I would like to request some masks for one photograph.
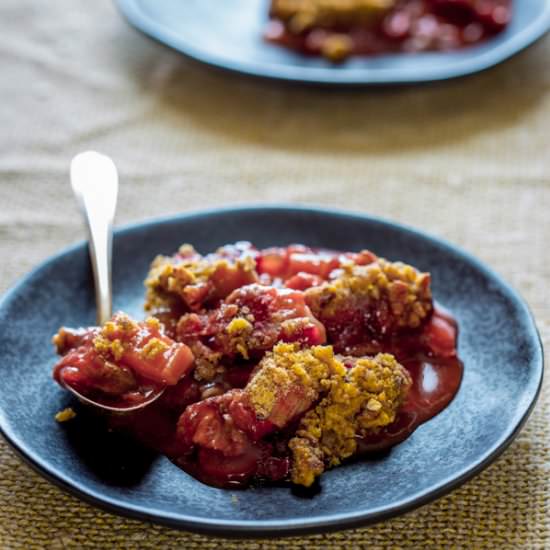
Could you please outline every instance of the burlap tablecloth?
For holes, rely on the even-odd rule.
[[[2,0],[0,7],[0,237],[1,241],[0,290],[6,289],[39,261],[84,236],[68,186],[68,162],[76,152],[91,148],[111,154],[120,168],[122,181],[118,219],[120,223],[189,210],[248,201],[332,205],[380,215],[411,224],[458,243],[495,268],[523,293],[533,310],[546,345],[550,344],[550,100],[549,39],[500,67],[479,76],[438,85],[396,89],[338,92],[288,87],[215,72],[195,64],[137,34],[120,19],[109,0],[37,2],[30,0]],[[60,491],[25,466],[2,441],[0,445],[0,547],[5,548],[341,548],[550,548],[550,468],[549,385],[547,380],[539,405],[518,439],[494,466],[453,494],[408,515],[366,529],[309,537],[254,542],[222,541],[134,521],[101,512]]]

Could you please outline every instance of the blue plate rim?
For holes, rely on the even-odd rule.
[[[514,440],[533,411],[541,391],[544,372],[544,356],[542,342],[532,313],[520,294],[498,274],[468,252],[444,239],[418,229],[380,217],[337,208],[307,207],[276,203],[272,204],[253,204],[243,207],[226,207],[191,211],[176,215],[153,218],[115,228],[114,238],[141,229],[227,213],[270,212],[292,211],[296,213],[305,212],[339,216],[369,222],[382,227],[389,227],[429,242],[448,251],[461,258],[498,284],[522,311],[526,329],[537,344],[536,373],[538,373],[535,389],[516,419],[493,445],[476,461],[441,482],[433,488],[401,500],[390,507],[381,507],[365,512],[333,514],[325,517],[291,520],[211,520],[180,513],[157,512],[142,506],[137,506],[103,495],[68,477],[56,468],[51,467],[29,448],[10,426],[4,411],[0,408],[0,434],[20,457],[39,474],[68,493],[101,509],[127,517],[210,535],[238,538],[258,538],[274,536],[292,536],[333,531],[367,526],[406,513],[442,497],[474,477],[495,461]],[[86,247],[86,241],[80,241],[49,257],[25,275],[0,298],[0,312],[34,278],[53,263]]]
[[[344,72],[325,67],[307,67],[307,75],[302,67],[295,67],[287,65],[267,66],[255,63],[245,63],[220,57],[206,53],[148,16],[139,5],[139,0],[114,0],[115,4],[122,15],[133,27],[157,41],[181,53],[190,58],[209,66],[254,77],[265,78],[289,82],[321,85],[326,86],[355,86],[401,84],[412,84],[453,79],[481,72],[497,65],[516,55],[543,37],[550,29],[550,5],[544,14],[529,26],[502,43],[497,50],[491,50],[477,56],[455,63],[451,66],[429,70],[423,69],[422,74],[416,69],[377,69],[373,71],[364,68],[348,69]]]

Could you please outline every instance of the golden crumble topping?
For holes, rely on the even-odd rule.
[[[208,257],[202,257],[195,251],[191,245],[181,245],[178,255],[171,257],[159,255],[153,261],[145,283],[147,289],[145,307],[147,311],[161,310],[172,305],[179,299],[190,308],[194,309],[210,298],[223,298],[236,287],[257,281],[254,258],[247,255],[234,259],[229,259],[222,256]],[[236,284],[225,290],[225,281],[234,279]],[[218,252],[223,253],[221,248]],[[236,280],[240,276],[241,280]]]
[[[214,352],[198,340],[190,344],[190,348],[195,358],[195,368],[193,376],[198,381],[212,381],[219,375],[225,371],[224,367],[220,363],[222,356],[221,352]]]
[[[115,361],[119,361],[123,356],[125,351],[123,339],[131,338],[139,329],[138,324],[127,315],[123,313],[117,313],[111,320],[105,323],[97,335],[93,340],[93,345],[96,351],[105,357],[111,356]]]
[[[141,352],[142,357],[146,359],[153,359],[159,355],[167,351],[171,347],[166,343],[158,338],[154,337],[148,341],[142,349]]]
[[[95,338],[93,342],[95,350],[102,355],[105,356],[110,354],[116,361],[120,360],[124,353],[124,348],[120,339],[110,340],[101,335],[100,335]]]
[[[125,313],[116,313],[112,319],[104,324],[101,330],[102,335],[107,338],[112,338],[116,333],[127,337],[130,337],[136,333],[139,329],[138,324]]]
[[[68,407],[63,410],[56,413],[55,418],[56,421],[61,423],[66,422],[76,417],[76,413],[75,412],[72,408]]]
[[[276,406],[284,406],[284,401],[289,389],[300,388],[306,408],[317,398],[323,384],[334,372],[342,372],[346,369],[334,356],[331,346],[317,346],[302,349],[296,344],[279,343],[273,348],[273,352],[268,352],[259,365],[259,369],[245,388],[245,393],[259,418],[271,418]]]
[[[290,32],[299,33],[317,27],[328,28],[340,26],[363,25],[368,24],[395,6],[397,0],[272,0],[271,7],[271,15],[285,22]]]
[[[247,319],[240,317],[232,319],[225,329],[230,338],[232,348],[239,352],[244,359],[249,359],[248,346],[247,337],[253,332],[253,326]]]
[[[148,328],[159,331],[162,327],[160,321],[155,317],[148,317],[145,321],[146,324]]]
[[[292,454],[292,459],[293,463],[291,472],[292,482],[308,487],[312,485],[317,477],[323,473],[325,469],[323,458],[323,453],[319,447],[311,444],[307,439],[299,437],[294,437],[289,442],[288,447]]]
[[[62,355],[67,348],[68,348],[67,343],[67,338],[70,333],[63,327],[61,327],[56,334],[52,337],[51,341],[55,347],[58,354]]]
[[[244,332],[248,332],[252,330],[253,326],[246,318],[238,317],[231,320],[231,321],[226,328],[227,332],[232,335],[237,334]]]
[[[56,350],[59,355],[63,355],[73,348],[81,344],[87,333],[85,329],[69,329],[65,327],[61,327],[58,331],[52,338],[52,342],[56,348]]]
[[[321,319],[333,316],[350,305],[359,298],[365,299],[374,305],[378,302],[387,301],[395,323],[399,327],[417,328],[433,309],[429,274],[419,272],[411,266],[400,262],[389,262],[383,259],[379,259],[375,262],[364,266],[349,264],[336,272],[333,280],[317,287],[306,290],[307,301],[314,315]]]
[[[147,289],[146,298],[145,309],[150,310],[159,309],[170,304],[170,296],[175,297],[173,295],[184,298],[184,291],[187,285],[196,283],[197,278],[192,271],[199,271],[198,266],[194,265],[199,262],[183,262],[179,264],[175,263],[174,259],[170,257],[159,255],[153,261],[151,265],[150,271],[145,281],[145,285]]]
[[[353,49],[353,41],[348,35],[341,33],[336,33],[328,36],[326,38],[321,45],[321,54],[325,57],[334,62],[344,61],[351,53]]]
[[[316,407],[308,412],[301,420],[296,436],[288,443],[294,457],[291,475],[293,483],[309,486],[325,467],[332,467],[354,454],[357,447],[356,436],[387,425],[395,420],[396,412],[401,405],[411,383],[410,374],[389,354],[380,354],[373,358],[342,358],[346,363],[350,362],[354,365],[348,370],[337,369],[326,382],[327,392]]]

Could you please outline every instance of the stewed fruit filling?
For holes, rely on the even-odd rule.
[[[462,365],[456,353],[457,327],[451,316],[433,303],[429,275],[403,263],[386,261],[369,251],[343,253],[297,245],[259,250],[249,243],[240,242],[204,256],[185,244],[172,257],[160,256],[153,261],[146,283],[146,308],[151,316],[141,323],[119,312],[105,326],[74,330],[62,328],[53,338],[61,358],[54,369],[54,379],[93,401],[121,408],[148,401],[152,395],[161,395],[143,409],[114,415],[112,424],[116,429],[130,431],[137,439],[167,455],[176,464],[205,483],[223,487],[246,486],[252,482],[285,481],[308,487],[324,472],[351,457],[389,447],[405,439],[421,423],[434,416],[452,400],[461,382]]]

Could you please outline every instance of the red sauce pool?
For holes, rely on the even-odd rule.
[[[375,435],[358,441],[359,453],[363,454],[389,448],[405,440],[418,426],[434,417],[449,405],[458,391],[463,375],[463,363],[458,357],[456,351],[456,336],[453,349],[439,355],[426,356],[424,350],[415,350],[410,347],[405,350],[394,350],[395,354],[411,375],[412,384],[406,401],[400,410],[394,423],[388,426]],[[451,315],[439,306],[434,313],[431,323],[444,323],[452,327],[458,336],[458,330],[456,322]]]

